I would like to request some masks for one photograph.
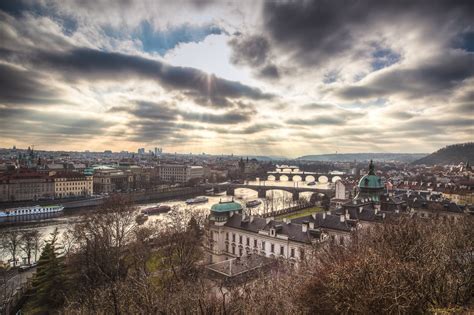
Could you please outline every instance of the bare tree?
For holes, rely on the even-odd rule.
[[[376,226],[369,230],[360,231],[351,244],[346,246],[328,246],[305,271],[306,276],[297,300],[310,313],[351,313],[355,314],[382,313],[392,314],[409,313],[443,312],[449,309],[453,311],[471,305],[474,286],[474,233],[472,228],[473,218],[467,217],[458,223],[446,222],[441,219],[423,220],[411,218],[402,219],[393,223]]]
[[[21,238],[21,233],[17,230],[8,230],[6,231],[2,231],[0,235],[0,243],[2,247],[3,251],[10,255],[13,262],[13,266],[17,266],[17,254],[20,248]]]
[[[37,242],[40,237],[40,234],[38,230],[26,230],[28,231],[23,231],[21,234],[19,247],[23,251],[27,258],[27,264],[29,265],[31,264],[31,260],[33,253],[35,256],[35,262],[36,260],[37,246]]]

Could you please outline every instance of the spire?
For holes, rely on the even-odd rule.
[[[371,175],[375,175],[375,167],[373,161],[374,160],[370,160],[369,167],[369,173],[367,174]]]

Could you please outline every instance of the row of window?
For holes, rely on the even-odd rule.
[[[238,236],[238,244],[243,245],[244,237],[243,235],[237,235],[234,233],[232,233],[232,246],[234,248],[235,246],[236,240],[236,236]],[[281,245],[280,244],[278,254],[284,256],[285,254],[285,246]],[[248,247],[252,246],[251,245],[251,239],[249,236],[245,236],[245,245]],[[260,248],[262,251],[266,251],[266,242],[262,240],[260,242]],[[230,233],[226,231],[226,252],[229,252],[228,248],[228,244]],[[270,253],[276,253],[275,243],[270,243]],[[253,248],[256,249],[258,248],[258,239],[253,238]],[[295,256],[295,248],[290,248],[290,257],[294,258]],[[236,250],[232,249],[232,254],[235,254],[235,251]]]
[[[90,186],[92,182],[88,181],[88,182],[83,181],[81,182],[58,182],[57,184],[60,186],[71,186],[84,185],[89,184]]]

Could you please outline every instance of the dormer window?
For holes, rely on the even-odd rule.
[[[274,228],[271,228],[270,230],[270,234],[271,236],[275,236],[276,232]]]

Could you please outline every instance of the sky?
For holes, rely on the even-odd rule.
[[[123,0],[2,0],[0,4],[0,147],[34,147],[45,150],[135,151],[139,148],[163,147],[164,152],[296,156],[311,154],[370,152],[426,153],[454,143],[474,141],[474,1],[438,0],[354,0],[274,1],[151,0],[145,1]]]

